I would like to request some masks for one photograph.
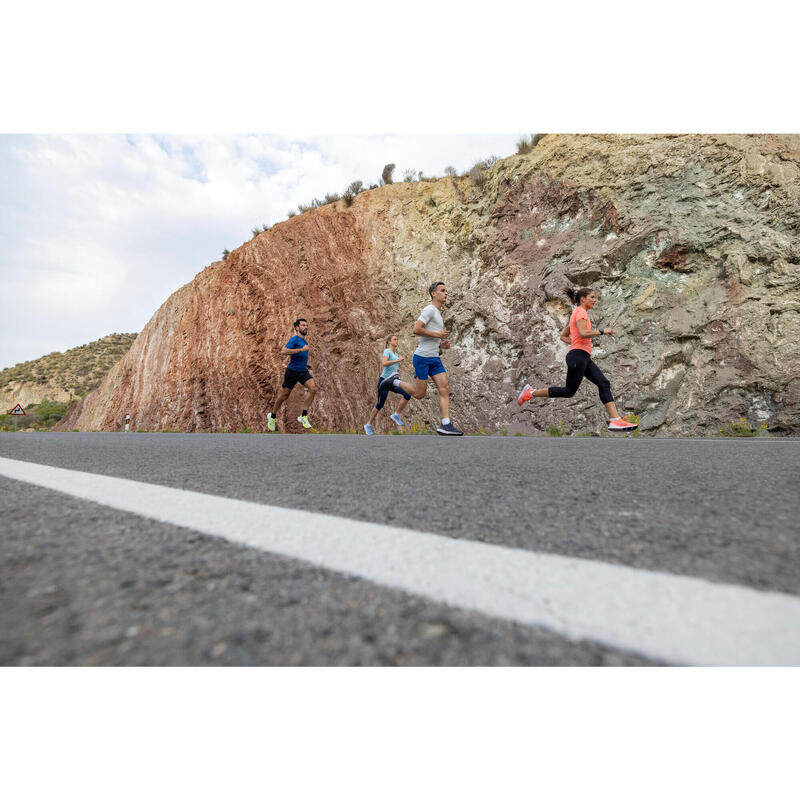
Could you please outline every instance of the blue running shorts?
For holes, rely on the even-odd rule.
[[[440,358],[436,357],[425,357],[414,354],[412,361],[414,369],[414,378],[421,380],[425,380],[438,374],[447,372]]]

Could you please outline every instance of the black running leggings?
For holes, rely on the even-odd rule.
[[[378,411],[382,409],[390,392],[401,394],[406,400],[410,400],[411,396],[401,388],[390,385],[383,392],[379,389],[384,378],[380,377],[378,379],[378,398],[375,407]],[[395,377],[399,377],[399,373],[395,373]]]
[[[591,359],[590,354],[580,349],[572,349],[567,353],[566,360],[567,368],[566,387],[548,387],[548,393],[550,397],[573,397],[584,377],[598,386],[600,399],[604,403],[613,402],[613,396],[610,390],[610,383],[603,373]]]

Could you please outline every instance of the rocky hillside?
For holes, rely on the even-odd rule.
[[[35,360],[24,362],[0,371],[0,409],[10,408],[19,403],[24,407],[40,403],[45,399],[60,402],[68,402],[77,397],[81,397],[97,387],[113,365],[127,353],[136,338],[136,334],[120,334],[114,333],[88,344],[59,353],[52,353]]]
[[[407,376],[415,341],[410,332],[432,279],[446,280],[451,293],[444,315],[453,346],[445,358],[454,392],[452,417],[465,430],[535,431],[562,424],[568,433],[600,430],[604,416],[593,386],[584,384],[572,400],[534,402],[519,410],[514,399],[523,384],[563,384],[565,347],[557,338],[570,313],[562,287],[590,285],[602,294],[592,323],[613,326],[619,335],[599,340],[594,358],[609,377],[622,411],[638,413],[643,431],[680,435],[713,431],[740,417],[780,432],[798,431],[800,419],[800,136],[685,136],[550,135],[531,150],[460,178],[385,186],[281,222],[206,269],[167,300],[100,387],[69,412],[61,427],[114,430],[122,413],[132,413],[135,429],[266,430],[266,416],[281,382],[283,359],[279,350],[292,333],[291,320],[301,315],[310,319],[310,365],[322,389],[310,417],[318,429],[360,429],[372,403],[384,336],[398,331]],[[438,409],[432,389],[426,400],[409,404],[408,421],[435,423]],[[301,399],[297,390],[281,420],[281,430],[294,430]]]

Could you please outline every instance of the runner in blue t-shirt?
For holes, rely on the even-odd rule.
[[[378,399],[364,428],[366,435],[373,435],[373,425],[378,412],[384,405],[390,391],[401,394],[402,398],[395,413],[391,414],[391,418],[402,430],[403,422],[400,413],[408,403],[410,396],[405,390],[392,386],[388,386],[382,391],[380,387],[383,380],[388,377],[399,373],[399,363],[404,357],[397,355],[398,343],[398,335],[392,335],[386,338],[386,347],[383,352],[381,362],[383,368],[378,379]]]
[[[308,353],[309,347],[305,337],[308,331],[308,322],[303,318],[299,318],[294,323],[295,335],[291,337],[283,348],[283,352],[291,356],[285,372],[282,387],[275,402],[273,411],[268,414],[267,422],[269,431],[276,431],[277,412],[289,396],[295,385],[299,383],[304,387],[305,395],[302,413],[296,420],[306,429],[312,427],[308,419],[308,412],[318,388],[308,367]]]

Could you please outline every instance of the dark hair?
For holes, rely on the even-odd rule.
[[[579,305],[581,298],[587,296],[596,290],[586,287],[576,290],[569,287],[565,287],[564,291],[574,305]]]
[[[388,345],[391,339],[392,338],[393,338],[398,335],[396,334],[391,334],[386,337],[385,342]]]
[[[432,296],[433,291],[440,285],[445,285],[443,281],[435,281],[430,285],[428,290],[430,295]]]
[[[308,321],[304,318],[299,318],[295,320],[294,325],[294,329],[298,328],[299,324],[302,322],[306,322]]]

